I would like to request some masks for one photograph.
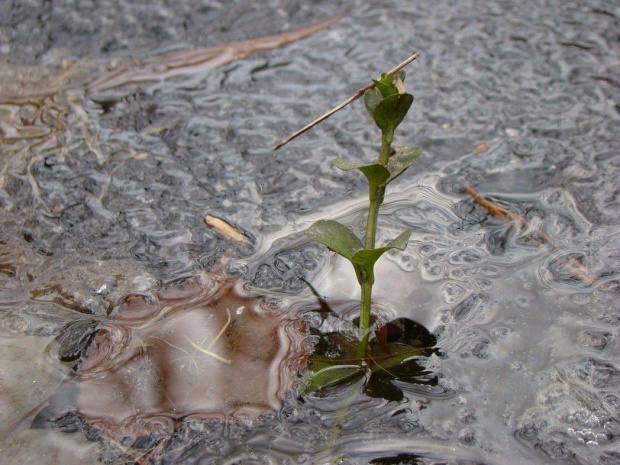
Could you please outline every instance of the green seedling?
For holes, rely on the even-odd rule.
[[[417,58],[417,54],[380,78],[325,116],[276,145],[276,149],[363,94],[366,109],[382,133],[381,146],[378,158],[371,163],[365,163],[339,158],[332,162],[334,166],[344,171],[358,170],[364,175],[368,183],[369,206],[364,239],[359,239],[350,228],[334,220],[319,220],[304,233],[310,238],[323,244],[350,262],[354,268],[361,290],[361,304],[359,324],[359,339],[355,346],[355,351],[342,360],[321,360],[318,356],[310,360],[309,369],[315,373],[306,380],[306,391],[311,392],[323,387],[358,380],[367,370],[372,373],[386,371],[422,352],[417,348],[398,346],[384,348],[381,356],[369,349],[372,289],[375,281],[374,266],[381,256],[390,249],[405,250],[411,233],[408,229],[386,244],[376,247],[377,223],[379,209],[384,200],[387,185],[393,181],[420,158],[422,151],[420,147],[412,146],[393,148],[392,144],[395,130],[403,120],[412,104],[413,96],[407,92],[404,85],[405,75],[401,68]]]
[[[383,202],[387,185],[393,181],[418,160],[422,150],[416,146],[393,149],[392,144],[395,130],[402,121],[413,102],[413,96],[405,91],[404,84],[404,70],[391,75],[385,73],[380,80],[374,81],[376,87],[365,92],[364,97],[366,109],[382,132],[382,142],[379,157],[373,163],[367,164],[338,158],[333,162],[334,166],[344,171],[360,170],[369,182],[369,205],[365,236],[363,242],[346,226],[333,220],[321,220],[313,224],[305,233],[308,237],[323,244],[346,259],[352,264],[362,291],[360,322],[361,357],[365,358],[370,325],[372,288],[375,281],[374,270],[375,263],[387,251],[394,248],[404,251],[412,231],[404,231],[395,239],[381,247],[375,247],[379,207]]]

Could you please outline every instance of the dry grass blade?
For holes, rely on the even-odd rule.
[[[229,326],[231,322],[232,318],[229,310],[227,307],[227,320],[219,332],[216,336],[211,342],[206,349],[197,344],[193,342],[189,336],[186,336],[188,340],[195,350],[199,351],[223,363],[230,365],[232,364],[231,360],[223,357],[211,351],[212,348],[225,332]]]
[[[215,216],[209,215],[204,216],[204,221],[207,226],[214,229],[218,233],[223,236],[234,241],[246,244],[252,244],[251,240],[244,234],[229,223],[222,219]]]
[[[207,349],[202,348],[201,346],[195,343],[187,336],[187,338],[191,345],[197,350],[221,362],[226,364],[231,365],[231,360],[220,356],[217,354]]]

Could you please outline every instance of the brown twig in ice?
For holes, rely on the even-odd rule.
[[[484,198],[469,185],[465,185],[465,190],[473,199],[477,203],[487,210],[487,212],[505,222],[514,228],[524,233],[536,246],[541,247],[547,246],[546,251],[551,257],[551,252],[556,252],[557,256],[554,260],[564,267],[577,278],[591,285],[595,284],[598,281],[591,274],[584,265],[569,255],[563,252],[559,246],[543,231],[535,227],[525,218],[507,209],[503,208]]]

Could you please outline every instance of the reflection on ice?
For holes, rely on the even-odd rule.
[[[304,361],[302,325],[294,317],[266,304],[263,299],[244,294],[235,281],[217,273],[201,274],[186,282],[168,285],[158,293],[156,303],[131,294],[96,331],[75,368],[78,393],[76,405],[68,405],[66,411],[76,410],[87,423],[109,436],[128,435],[140,436],[145,431],[135,430],[137,424],[162,422],[185,416],[255,419],[258,414],[270,411],[278,406],[285,393],[291,389],[296,371]]]

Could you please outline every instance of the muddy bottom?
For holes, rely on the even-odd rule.
[[[150,296],[131,294],[106,317],[96,320],[81,320],[71,323],[62,329],[49,348],[50,355],[67,363],[76,362],[65,386],[50,400],[54,416],[47,420],[56,425],[64,423],[63,417],[78,415],[91,431],[110,438],[146,436],[151,428],[169,431],[175,421],[187,416],[253,421],[260,415],[278,408],[285,394],[291,390],[297,374],[304,364],[309,348],[304,346],[305,326],[298,316],[279,308],[277,302],[248,295],[235,280],[214,272],[167,286]],[[34,425],[42,425],[45,417],[40,414]],[[62,404],[72,397],[73,403]]]

